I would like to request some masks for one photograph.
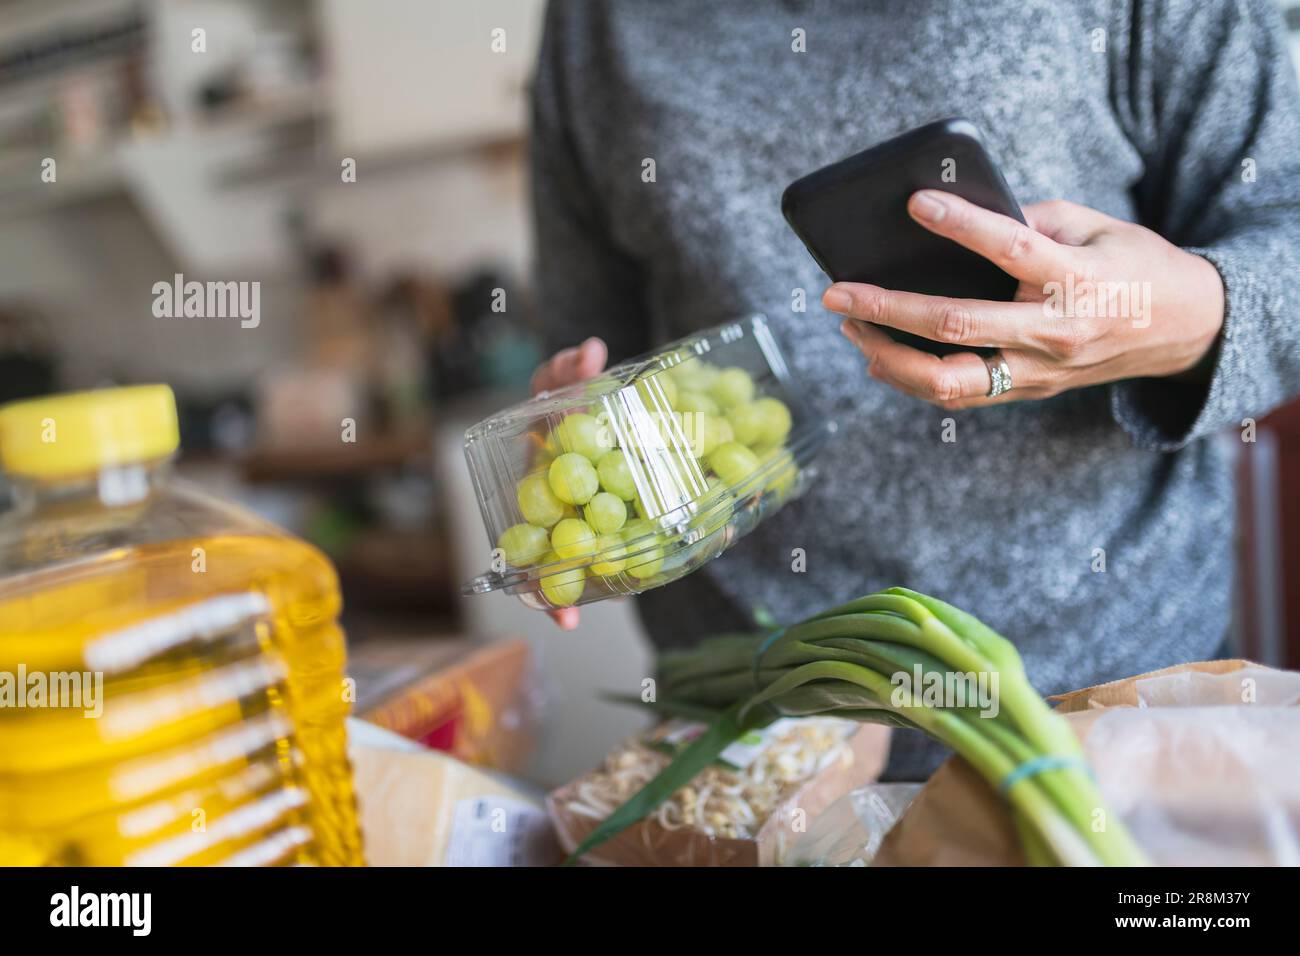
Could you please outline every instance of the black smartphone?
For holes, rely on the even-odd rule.
[[[1013,298],[1018,281],[981,256],[924,229],[907,214],[907,200],[917,190],[929,188],[951,192],[981,206],[1024,222],[1023,216],[1002,175],[984,147],[978,128],[967,119],[949,118],[920,127],[802,177],[787,187],[782,198],[782,214],[825,273],[834,281],[864,282],[890,289],[940,296],[1008,301]],[[886,327],[885,331],[900,342],[939,355],[965,350],[991,355],[994,349],[957,347]]]

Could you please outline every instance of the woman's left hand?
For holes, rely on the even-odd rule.
[[[1194,372],[1216,343],[1224,319],[1224,290],[1218,271],[1209,261],[1180,249],[1148,229],[1063,200],[1039,203],[1023,209],[1028,226],[944,192],[926,189],[911,196],[909,212],[920,225],[983,256],[1020,281],[1013,302],[945,298],[895,291],[858,283],[834,283],[823,296],[824,307],[849,317],[840,328],[869,361],[869,374],[904,392],[950,410],[1055,395],[1066,390],[1130,378],[1177,376]],[[894,341],[876,325],[888,326],[958,346],[995,346],[1008,366],[1013,389],[990,399],[991,374],[981,357],[965,351],[940,358]]]

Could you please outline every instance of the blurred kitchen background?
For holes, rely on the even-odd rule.
[[[522,640],[531,672],[495,719],[518,724],[542,713],[535,741],[512,765],[542,783],[561,783],[592,765],[612,744],[641,725],[640,714],[599,700],[599,691],[633,688],[649,670],[649,656],[629,604],[585,607],[579,632],[560,634],[546,618],[501,595],[461,599],[458,585],[486,566],[489,553],[459,447],[466,426],[522,395],[540,352],[529,299],[529,241],[525,166],[526,90],[539,37],[542,0],[0,0],[0,400],[111,383],[168,381],[182,403],[184,475],[256,510],[323,547],[340,569],[354,656],[389,688],[499,641]],[[1242,648],[1255,658],[1280,664],[1300,641],[1300,413],[1292,408],[1266,422],[1242,466]],[[179,273],[187,280],[260,281],[261,324],[247,329],[234,319],[155,318],[153,285]],[[356,418],[356,443],[340,442],[340,420]],[[1300,39],[1300,0],[1287,13]]]

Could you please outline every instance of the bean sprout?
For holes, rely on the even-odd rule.
[[[769,817],[793,791],[826,767],[849,754],[848,739],[857,725],[837,718],[807,718],[791,721],[743,771],[716,764],[707,768],[661,804],[653,820],[666,831],[690,826],[711,837],[753,838]],[[670,761],[670,756],[635,739],[626,742],[608,756],[602,767],[579,780],[567,808],[576,815],[602,820],[650,781]]]

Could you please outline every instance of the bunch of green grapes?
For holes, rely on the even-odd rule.
[[[637,427],[625,422],[617,429],[605,418],[578,411],[568,414],[544,437],[530,473],[516,487],[517,504],[524,521],[505,529],[497,544],[512,567],[546,566],[540,585],[547,602],[558,608],[578,603],[591,576],[606,578],[624,574],[644,582],[661,572],[668,542],[652,519],[676,507],[711,498],[697,516],[707,533],[725,525],[733,502],[725,490],[745,484],[755,472],[778,459],[763,490],[783,496],[793,484],[798,469],[784,445],[792,426],[791,412],[778,398],[758,395],[752,376],[742,368],[719,368],[696,357],[646,375],[631,385],[637,400],[621,403],[637,408]],[[636,475],[652,501],[648,506],[639,490]],[[653,423],[654,435],[645,435],[646,422]],[[624,436],[624,447],[617,447],[616,435]]]

